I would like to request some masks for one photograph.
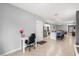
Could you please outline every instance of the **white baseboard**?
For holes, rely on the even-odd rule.
[[[4,56],[10,54],[19,50],[21,50],[21,48],[17,48],[17,49],[12,50],[1,55],[2,56]]]

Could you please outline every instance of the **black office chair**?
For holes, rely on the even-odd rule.
[[[32,33],[30,37],[28,38],[30,39],[25,41],[25,42],[27,45],[28,48],[29,46],[29,52],[31,49],[30,48],[33,47],[34,47],[35,50],[35,40],[36,36],[35,33]]]

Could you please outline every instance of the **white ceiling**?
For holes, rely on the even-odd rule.
[[[14,5],[25,10],[37,15],[43,17],[45,20],[46,21],[50,23],[63,24],[67,24],[74,23],[76,20],[76,11],[79,10],[79,4],[77,3],[12,3],[12,5]]]

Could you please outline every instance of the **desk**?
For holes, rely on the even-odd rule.
[[[28,40],[28,37],[23,37],[25,38],[20,38],[21,40],[21,48],[23,49],[23,53],[25,53],[25,46],[26,48],[25,40]]]

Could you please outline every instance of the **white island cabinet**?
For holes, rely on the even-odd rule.
[[[50,35],[50,39],[56,40],[56,32],[51,32]]]

